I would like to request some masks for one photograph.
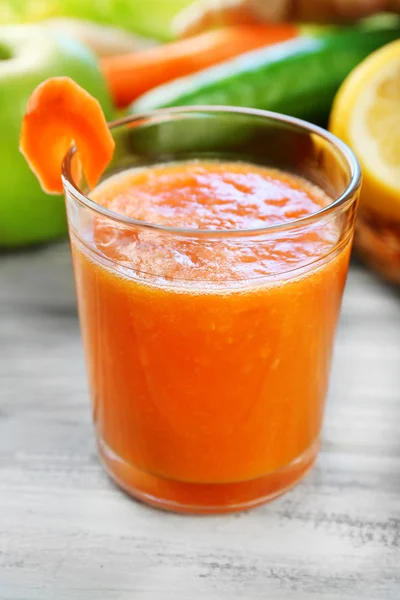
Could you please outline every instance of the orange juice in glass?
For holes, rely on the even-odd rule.
[[[99,452],[108,473],[127,493],[157,507],[183,512],[214,513],[246,509],[276,497],[298,482],[313,464],[317,455],[335,331],[348,267],[360,179],[359,165],[349,149],[329,133],[296,119],[261,111],[220,107],[197,107],[168,110],[122,120],[111,126],[116,144],[115,158],[97,188],[87,195],[84,182],[72,179],[73,148],[64,161],[63,174],[79,310]]]

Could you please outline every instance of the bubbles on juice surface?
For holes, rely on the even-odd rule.
[[[324,192],[304,179],[281,171],[239,162],[191,161],[127,170],[106,180],[91,193],[92,199],[114,212],[153,225],[191,230],[188,234],[183,235],[155,228],[128,226],[103,217],[96,217],[93,235],[98,251],[105,257],[143,275],[154,275],[170,280],[234,281],[276,275],[303,267],[328,254],[337,242],[338,232],[334,223],[325,220],[284,231],[259,233],[260,229],[289,222],[317,212],[333,201]],[[205,234],[193,235],[200,230],[212,232],[212,237]],[[253,234],[240,235],[244,230],[259,230]],[[238,235],[223,235],[238,229]]]

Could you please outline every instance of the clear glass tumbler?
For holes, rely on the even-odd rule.
[[[359,166],[352,152],[331,134],[308,123],[273,113],[226,107],[194,107],[165,110],[124,119],[110,125],[116,142],[115,158],[103,178],[134,167],[197,159],[238,161],[276,168],[300,176],[322,189],[332,199],[317,213],[266,228],[249,230],[198,230],[159,226],[120,215],[94,202],[84,180],[76,178],[74,147],[65,158],[63,175],[77,295],[99,453],[110,476],[131,495],[157,507],[183,512],[212,513],[246,509],[278,496],[299,481],[311,467],[317,455],[334,338],[347,272],[354,227],[360,178]],[[242,268],[248,253],[259,258]]]

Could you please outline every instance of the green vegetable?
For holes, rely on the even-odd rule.
[[[64,16],[86,19],[121,27],[141,35],[166,40],[171,39],[170,25],[172,18],[183,8],[188,5],[189,0],[39,0],[0,0],[0,23],[21,22],[35,21],[44,18]]]
[[[222,105],[241,106],[276,111],[320,123],[326,123],[333,98],[341,83],[351,70],[369,54],[376,49],[400,37],[400,27],[368,28],[363,25],[315,37],[309,36],[247,53],[239,57],[216,66],[156,88],[142,96],[131,105],[130,112],[138,113],[160,108],[185,105]]]

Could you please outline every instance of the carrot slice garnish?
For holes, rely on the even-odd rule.
[[[73,142],[76,146],[79,159],[88,185],[94,187],[112,158],[115,144],[99,102],[85,90],[68,77],[55,77],[46,80],[35,89],[30,97],[22,124],[20,139],[20,149],[45,192],[53,194],[62,193],[61,169],[63,160]]]

